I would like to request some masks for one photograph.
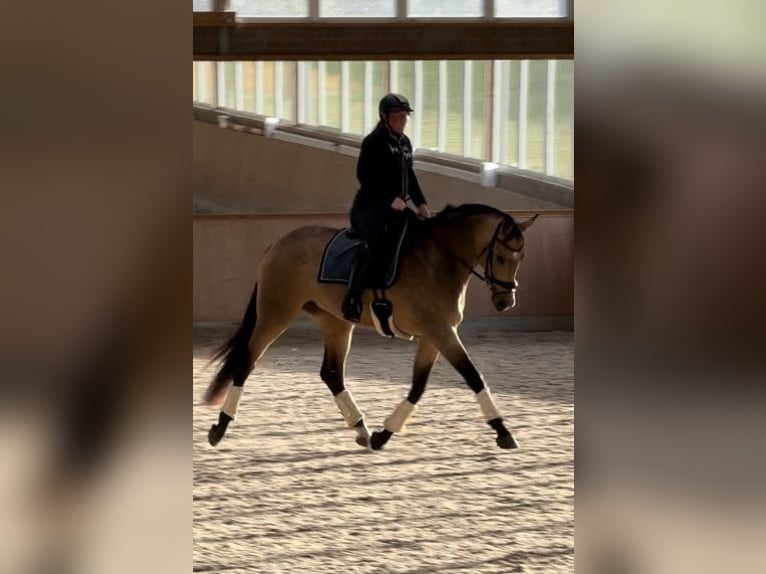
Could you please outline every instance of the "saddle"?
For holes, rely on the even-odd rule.
[[[393,240],[373,248],[372,259],[366,274],[362,279],[363,289],[373,289],[374,298],[371,304],[371,309],[374,325],[379,334],[386,337],[398,337],[411,340],[412,336],[399,332],[393,322],[393,306],[385,296],[385,290],[390,288],[396,281],[400,267],[401,260],[417,234],[411,229],[418,224],[412,222],[411,217],[406,217],[393,236]],[[327,283],[348,284],[358,248],[363,240],[355,235],[352,229],[344,228],[337,232],[326,245],[319,267],[318,282]]]
[[[327,283],[348,284],[356,253],[363,240],[355,235],[351,229],[345,228],[338,231],[330,240],[326,246],[319,267],[318,282]],[[394,240],[383,246],[377,246],[373,249],[372,260],[366,275],[363,279],[363,288],[368,289],[389,289],[395,282],[397,278],[404,246],[410,224],[409,220],[405,219],[400,231],[396,235]]]

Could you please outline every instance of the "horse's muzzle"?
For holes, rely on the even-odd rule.
[[[492,298],[496,311],[503,312],[515,307],[516,304],[515,291],[512,291],[502,296]]]

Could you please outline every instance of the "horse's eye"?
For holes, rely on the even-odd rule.
[[[496,256],[496,261],[500,264],[504,264],[506,259],[499,255]]]

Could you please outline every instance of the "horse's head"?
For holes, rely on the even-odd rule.
[[[508,216],[502,220],[496,229],[492,239],[486,248],[487,254],[484,266],[486,280],[490,287],[492,294],[492,302],[495,308],[499,312],[505,311],[515,306],[516,302],[515,294],[519,284],[516,277],[520,263],[525,253],[525,245],[523,232],[531,226],[538,216],[536,215],[529,220],[518,223]]]

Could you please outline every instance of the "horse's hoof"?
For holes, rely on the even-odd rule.
[[[385,429],[381,431],[374,431],[371,436],[370,445],[373,450],[381,450],[393,434],[389,431]]]
[[[512,449],[519,448],[519,445],[512,435],[508,434],[509,435],[498,436],[496,440],[498,446],[502,449]]]
[[[355,439],[356,444],[360,446],[365,448],[369,448],[370,446],[370,440],[362,436],[357,436]]]
[[[221,430],[217,424],[212,424],[208,434],[208,441],[211,446],[216,446],[220,441],[223,437],[225,433],[225,430]]]

